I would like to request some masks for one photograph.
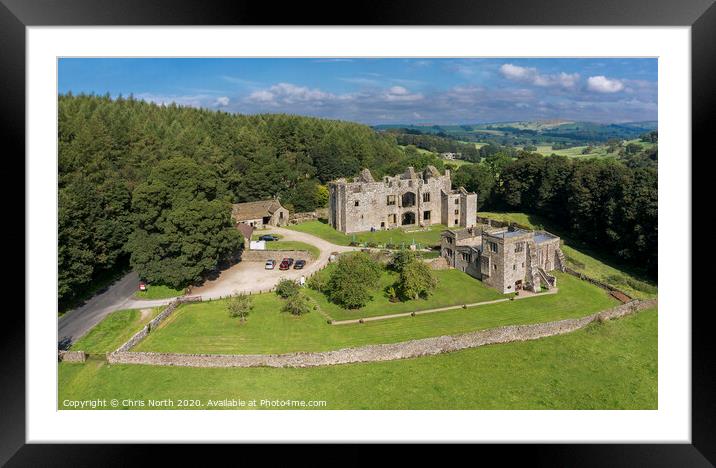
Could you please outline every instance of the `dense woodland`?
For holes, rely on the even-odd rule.
[[[307,212],[327,203],[326,183],[334,178],[355,176],[362,167],[369,167],[375,176],[399,173],[409,164],[420,170],[432,163],[442,170],[444,163],[431,154],[419,153],[412,145],[402,150],[394,135],[349,122],[277,114],[248,116],[175,106],[160,106],[129,98],[111,99],[107,96],[65,95],[59,96],[59,298],[61,306],[79,297],[98,277],[129,265],[147,280],[177,287],[196,281],[239,248],[242,239],[231,223],[229,204],[278,196],[288,209]],[[454,182],[478,193],[480,209],[510,209],[543,214],[577,237],[640,265],[646,265],[655,275],[657,247],[657,195],[656,158],[634,153],[626,160],[572,160],[556,156],[547,157],[490,144],[473,157],[483,163],[463,166],[454,173]]]

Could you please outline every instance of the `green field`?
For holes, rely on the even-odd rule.
[[[324,400],[325,409],[657,409],[657,310],[652,309],[621,319],[593,325],[573,333],[532,341],[486,346],[448,354],[397,361],[298,369],[248,368],[224,369],[112,365],[93,360],[83,364],[59,363],[59,402],[61,410],[65,400],[116,399],[122,400],[173,399],[201,399],[201,404],[194,409],[208,409],[207,400],[239,399],[259,401],[257,408],[266,408],[259,400]]]
[[[414,242],[424,246],[433,246],[439,244],[441,232],[446,229],[446,225],[436,224],[431,226],[424,231],[408,232],[400,228],[388,230],[380,230],[373,232],[364,232],[352,234],[345,234],[335,230],[329,225],[322,221],[310,221],[296,225],[287,226],[288,229],[311,234],[338,245],[348,245],[353,241],[364,243],[374,242],[383,245],[387,243],[392,243],[399,246],[402,244],[408,245]]]
[[[609,258],[591,249],[582,243],[562,236],[564,243],[562,250],[565,255],[569,267],[577,271],[609,284],[638,299],[649,299],[657,296],[657,285],[642,274],[622,264],[618,260]],[[546,229],[561,236],[560,232],[552,228],[547,220],[539,216],[522,213],[498,212],[478,212],[479,216],[505,221],[514,222],[526,227]]]
[[[378,290],[374,292],[371,302],[359,309],[348,310],[330,302],[324,294],[308,289],[308,293],[317,303],[323,312],[335,320],[356,319],[367,317],[423,310],[448,306],[482,302],[509,297],[502,294],[478,280],[458,270],[451,269],[433,271],[438,281],[436,290],[426,299],[419,299],[402,302],[391,303],[385,291],[398,280],[398,274],[391,271],[384,271],[380,278]],[[328,279],[335,265],[330,265],[318,274]]]
[[[265,243],[267,250],[295,250],[308,251],[315,260],[320,256],[320,250],[313,245],[298,241],[273,241]]]
[[[135,292],[134,297],[141,299],[145,299],[149,300],[170,298],[184,295],[184,289],[176,289],[168,286],[162,285],[157,285],[149,284],[146,291],[139,291]]]
[[[306,351],[324,351],[370,344],[399,342],[413,339],[460,333],[506,325],[535,323],[584,316],[613,306],[618,303],[603,290],[570,276],[558,273],[559,293],[519,300],[415,316],[345,325],[329,325],[320,311],[316,310],[298,318],[281,312],[282,300],[272,293],[255,296],[255,306],[244,325],[228,316],[225,300],[183,305],[134,349],[138,351],[197,353],[276,353]]]
[[[115,350],[137,332],[159,312],[161,308],[152,309],[143,319],[141,310],[122,310],[111,313],[89,332],[83,337],[72,345],[71,350],[81,350],[91,354],[101,354],[113,351]]]
[[[587,154],[582,154],[582,151],[588,147],[588,145],[571,147],[565,149],[553,150],[551,145],[536,145],[536,152],[546,156],[553,154],[575,158],[602,157],[618,157],[618,151],[614,152],[608,152],[608,145],[593,145],[593,151]],[[630,143],[635,143],[640,145],[643,150],[649,149],[657,145],[653,143],[644,142],[639,139],[634,139],[625,141],[625,146]],[[520,148],[524,148],[522,145]]]

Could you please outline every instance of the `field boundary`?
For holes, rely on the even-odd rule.
[[[367,362],[379,362],[435,355],[493,344],[532,340],[569,333],[581,329],[594,322],[601,322],[626,316],[657,305],[657,298],[648,300],[636,300],[580,318],[526,325],[512,325],[456,335],[449,335],[388,344],[370,345],[324,352],[305,352],[278,354],[193,354],[117,351],[107,354],[107,361],[111,364],[136,364],[170,366],[223,368],[240,367],[304,368]]]
[[[375,316],[364,317],[356,319],[334,320],[330,321],[332,325],[357,324],[372,321],[384,320],[403,317],[414,316],[453,310],[469,308],[516,300],[527,299],[533,297],[541,297],[547,295],[558,293],[558,287],[551,290],[537,294],[522,295],[509,297],[474,303],[454,305],[435,308],[418,310],[414,311]]]

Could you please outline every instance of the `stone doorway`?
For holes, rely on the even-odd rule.
[[[405,212],[407,213],[403,213],[402,218],[401,224],[404,225],[414,225],[416,222],[416,217],[414,212]]]

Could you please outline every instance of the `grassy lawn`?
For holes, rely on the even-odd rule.
[[[229,318],[224,300],[183,305],[134,349],[138,351],[197,353],[275,353],[305,351],[322,351],[380,343],[389,343],[441,335],[461,333],[511,324],[527,324],[587,315],[612,306],[618,303],[602,290],[571,276],[558,273],[559,293],[520,300],[409,317],[346,325],[328,325],[324,316],[317,310],[297,318],[281,312],[282,300],[272,293],[254,296],[255,306],[245,324],[240,325],[238,320]]]
[[[297,250],[308,251],[314,259],[318,258],[320,255],[320,250],[313,245],[298,241],[273,241],[265,243],[267,250]]]
[[[148,299],[148,300],[169,298],[184,295],[184,289],[175,289],[171,287],[163,285],[156,285],[150,284],[146,291],[139,291],[135,292],[134,297],[141,299]]]
[[[434,271],[438,283],[437,288],[429,298],[392,303],[388,299],[385,290],[397,281],[398,275],[391,271],[384,271],[380,279],[380,285],[378,289],[373,295],[372,301],[362,308],[351,310],[344,309],[339,306],[328,301],[324,294],[308,289],[308,293],[317,303],[323,312],[335,320],[354,319],[365,317],[422,310],[454,305],[467,304],[488,301],[508,297],[489,287],[480,281],[458,270],[451,269]],[[330,265],[318,274],[329,277],[335,265]]]
[[[653,309],[629,317],[594,325],[574,333],[531,341],[487,346],[448,354],[397,361],[299,369],[246,368],[224,369],[111,365],[92,360],[84,364],[59,363],[59,401],[99,399],[202,399],[202,405],[196,409],[207,409],[206,400],[238,399],[247,400],[257,399],[325,400],[327,409],[657,409],[657,310]]]
[[[296,225],[286,227],[290,229],[311,234],[338,245],[349,245],[351,241],[361,242],[365,243],[372,242],[383,245],[387,243],[392,243],[398,245],[404,244],[408,245],[414,242],[424,246],[432,246],[440,244],[440,234],[447,226],[440,224],[432,225],[426,231],[407,232],[401,228],[386,230],[379,230],[375,232],[364,232],[347,235],[335,230],[329,225],[322,221],[309,221]]]
[[[639,299],[646,299],[656,297],[658,292],[656,284],[639,272],[622,264],[616,259],[609,258],[605,255],[597,252],[580,242],[562,236],[564,243],[562,250],[565,255],[569,267],[620,289],[632,296]],[[503,221],[515,222],[530,228],[543,228],[561,236],[560,232],[551,228],[548,221],[536,215],[530,215],[523,213],[497,212],[479,212],[477,215]]]
[[[83,337],[72,345],[71,350],[81,350],[91,354],[100,354],[116,350],[119,346],[127,341],[131,336],[137,332],[159,312],[162,307],[152,309],[150,313],[143,318],[140,310],[124,310],[111,313]]]

